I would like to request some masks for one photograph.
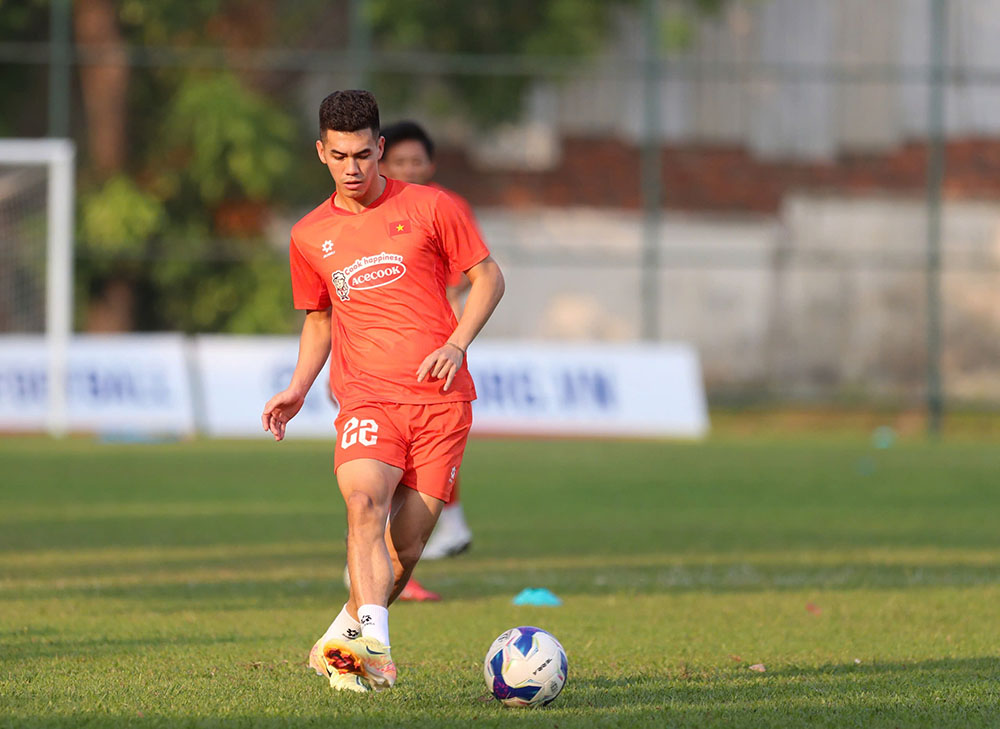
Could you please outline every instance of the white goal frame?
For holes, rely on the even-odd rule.
[[[68,432],[68,353],[73,325],[73,257],[74,183],[75,149],[73,141],[65,139],[9,139],[0,139],[0,163],[45,166],[47,170],[47,221],[45,314],[47,353],[47,430],[52,436],[61,437]]]

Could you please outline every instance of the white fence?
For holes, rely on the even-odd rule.
[[[511,434],[663,437],[700,437],[708,433],[708,415],[697,354],[685,344],[616,344],[570,345],[488,341],[476,343],[470,351],[470,365],[480,398],[474,405],[474,433]],[[287,385],[297,357],[297,337],[271,337],[148,335],[90,336],[76,336],[70,346],[68,392],[70,430],[109,433],[202,434],[221,437],[267,437],[260,425],[260,412],[269,397]],[[29,432],[44,430],[48,396],[45,339],[40,336],[0,336],[0,431]],[[288,437],[332,437],[336,409],[327,395],[325,370],[308,395],[304,408],[289,425]]]

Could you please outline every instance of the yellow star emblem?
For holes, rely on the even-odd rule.
[[[404,230],[404,225],[402,224],[397,224],[396,229],[397,232],[403,232]]]

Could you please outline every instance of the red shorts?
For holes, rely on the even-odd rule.
[[[470,402],[453,402],[422,404],[406,404],[370,402],[357,404],[341,410],[336,419],[337,445],[335,449],[335,469],[349,461],[357,459],[374,459],[402,469],[402,484],[447,503],[457,478],[472,421],[472,410]]]

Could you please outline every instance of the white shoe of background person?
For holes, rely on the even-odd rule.
[[[422,560],[434,560],[456,555],[462,553],[470,547],[472,538],[471,532],[466,522],[460,502],[444,507],[435,528],[424,549],[421,556]]]

